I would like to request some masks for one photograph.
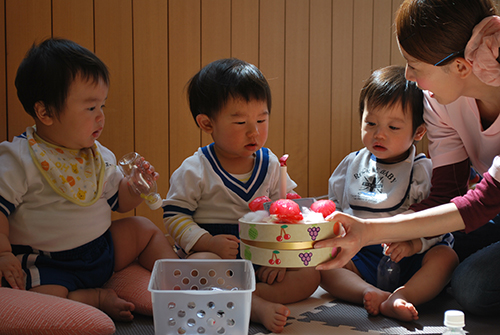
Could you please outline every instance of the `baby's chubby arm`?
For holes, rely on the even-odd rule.
[[[137,207],[143,200],[143,199],[129,184],[130,177],[125,176],[121,181],[119,187],[119,207],[117,211],[121,213],[127,212]],[[146,174],[150,175],[155,182],[159,177],[159,173],[155,171],[154,167],[147,161],[141,156],[136,164],[139,166],[142,174]]]
[[[234,259],[237,257],[238,251],[239,240],[236,236],[223,234],[213,236],[208,233],[202,235],[194,245],[191,250],[199,252],[202,251],[212,252],[218,255],[223,259]]]
[[[17,289],[25,289],[24,278],[24,274],[21,265],[20,261],[13,255],[9,239],[9,225],[7,217],[2,213],[0,213],[0,279],[4,278],[11,287]]]

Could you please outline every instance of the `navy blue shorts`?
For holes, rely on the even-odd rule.
[[[95,288],[103,286],[109,279],[113,273],[114,269],[114,247],[110,231],[109,230],[100,237],[88,243],[76,248],[69,250],[57,252],[47,252],[35,250],[29,246],[19,245],[12,245],[13,252],[21,262],[22,268],[26,275],[26,290],[41,285],[57,285],[66,287],[70,292],[79,289]]]
[[[351,259],[365,281],[374,286],[377,286],[377,268],[379,263],[383,256],[383,247],[380,245],[373,245],[364,247]],[[400,273],[399,286],[404,285],[421,267],[423,258],[425,253],[421,254],[416,254],[412,256],[403,258],[399,263],[400,267]]]

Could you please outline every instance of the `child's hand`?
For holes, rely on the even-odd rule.
[[[391,256],[391,259],[396,263],[400,261],[405,257],[407,257],[411,256],[415,254],[413,243],[412,241],[407,241],[403,242],[399,242],[387,244],[388,247],[386,251],[386,254]]]
[[[208,251],[215,253],[223,259],[236,259],[238,252],[239,239],[233,235],[220,234],[218,235],[212,236],[209,242],[208,247]]]
[[[155,171],[154,166],[152,166],[149,162],[145,160],[145,158],[141,156],[136,162],[137,165],[141,172],[141,173],[145,174],[149,174],[154,179],[152,180],[157,180],[159,177],[159,173]]]
[[[276,280],[276,282],[280,282],[284,279],[286,272],[286,268],[269,267],[261,266],[256,272],[257,278],[262,282],[266,283],[270,285],[273,284]]]
[[[155,180],[159,179],[159,175],[155,170],[153,166],[141,156],[135,160],[134,163],[135,168],[131,170],[131,174],[126,176],[121,180],[119,188],[119,207],[117,211],[121,213],[127,212],[135,208],[145,199],[147,200],[147,204],[153,209],[158,209],[161,205],[161,198],[156,189]]]
[[[4,278],[11,287],[15,289],[25,289],[25,282],[24,273],[22,269],[20,261],[10,252],[7,251],[0,253],[0,279]]]

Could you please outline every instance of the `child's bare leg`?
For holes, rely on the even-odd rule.
[[[413,321],[418,319],[418,312],[415,306],[405,298],[397,298],[397,289],[394,294],[388,299],[380,305],[380,310],[383,315],[403,321]],[[404,289],[403,285],[400,289]]]
[[[42,285],[31,288],[30,291],[35,291],[33,292],[41,293],[51,295],[63,298],[68,298],[68,290],[66,287],[58,285]]]
[[[97,289],[85,289],[73,291],[68,294],[69,299],[81,302],[98,308],[103,311],[116,321],[132,321],[134,317],[132,312],[135,308],[134,304],[118,297],[115,291],[111,289],[95,288]]]
[[[108,314],[113,319],[117,321],[131,321],[133,318],[132,312],[135,308],[134,304],[126,301],[118,297],[114,291],[110,289],[103,289],[99,288],[95,289],[81,289],[70,292],[65,287],[57,285],[42,285],[31,289],[31,291],[52,295],[80,302],[97,308]]]
[[[372,289],[367,289],[364,295],[363,302],[364,307],[370,315],[378,315],[380,312],[380,307],[382,303],[388,299],[391,293],[386,291],[384,291],[372,286]]]
[[[164,233],[148,219],[143,217],[127,217],[129,218],[120,219],[113,222],[110,228],[113,240],[115,252],[115,271],[121,270],[137,259],[142,266],[151,271],[156,260],[161,259],[176,259],[178,258]]]
[[[286,324],[287,318],[290,314],[290,310],[285,306],[281,304],[270,302],[260,297],[254,292],[252,295],[251,316],[251,321],[262,324],[270,331],[274,333],[281,333],[283,329]]]
[[[308,298],[317,288],[320,282],[321,277],[319,272],[313,268],[302,268],[300,269],[287,269],[284,279],[280,282],[275,281],[274,283],[270,285],[266,283],[260,282],[256,285],[256,294],[266,300],[272,302],[284,304],[297,302]]]
[[[221,257],[214,253],[210,252],[196,252],[191,254],[186,258],[189,259],[221,259]]]
[[[366,289],[372,287],[372,286],[363,279],[351,261],[343,268],[321,271],[321,287],[331,294],[334,297],[342,300],[360,304],[363,302],[364,293]]]
[[[368,313],[372,315],[378,315],[380,311],[380,304],[390,296],[390,292],[383,291],[373,286],[365,281],[351,262],[344,268],[321,271],[321,286],[334,297],[343,300],[359,304],[363,304]]]
[[[320,280],[320,273],[313,268],[305,268],[296,270],[287,269],[285,277],[281,282],[275,281],[272,285],[261,282],[257,283],[255,291],[252,296],[251,320],[262,324],[269,330],[275,333],[280,333],[283,329],[290,311],[284,304],[296,302],[306,299],[315,291],[319,284]]]
[[[416,306],[432,299],[437,296],[449,281],[454,270],[458,264],[458,258],[455,252],[449,247],[440,245],[432,248],[425,255],[422,262],[422,266],[405,285],[398,289],[385,301],[380,305],[380,310],[383,315],[405,321],[418,320],[418,313],[415,307]]]

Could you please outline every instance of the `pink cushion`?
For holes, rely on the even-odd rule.
[[[135,307],[134,312],[145,315],[152,316],[152,307],[151,292],[148,291],[148,288],[151,272],[137,263],[133,263],[121,271],[115,273],[111,278],[104,286],[106,288],[110,288],[114,289],[118,296],[127,301],[134,303]]]
[[[48,295],[27,291],[23,291],[0,287],[0,334],[59,334],[63,335],[82,334],[113,334],[115,331],[115,325],[111,318],[98,309],[91,306],[66,299]]]
[[[111,318],[98,309],[88,305],[57,297],[28,291],[23,291],[0,287],[0,334],[62,334],[76,335],[81,334],[97,334],[102,335],[115,333],[115,326]],[[147,290],[151,273],[137,263],[133,263],[126,268],[114,274],[104,287],[114,289],[119,296],[135,305],[135,312],[146,315],[152,315],[152,306],[151,293]]]

